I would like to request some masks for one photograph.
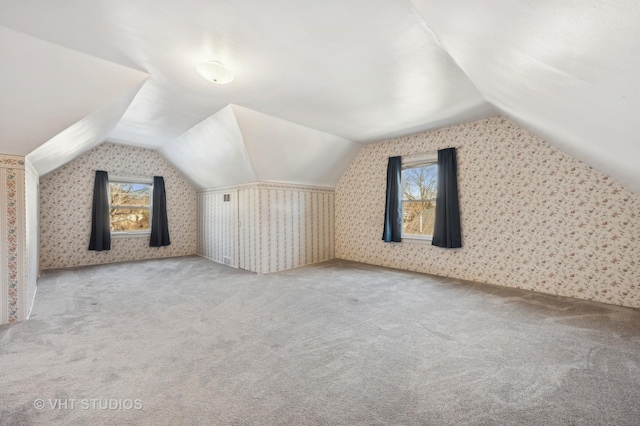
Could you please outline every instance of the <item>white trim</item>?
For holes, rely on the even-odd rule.
[[[30,161],[26,156],[25,159],[25,163],[24,161],[25,167],[25,172],[29,172],[32,176],[37,178],[37,184],[39,187],[39,175],[37,171]]]
[[[149,213],[149,229],[142,231],[111,231],[111,236],[116,238],[129,237],[139,237],[151,234],[151,226],[153,211],[153,193],[154,189],[153,180],[151,182],[145,181],[141,178],[131,177],[130,178],[119,176],[112,177],[108,177],[109,210],[114,209],[135,209],[133,208],[142,209],[148,209]],[[142,205],[117,205],[111,204],[111,198],[110,193],[111,187],[111,183],[130,184],[144,184],[149,186],[149,202],[148,206]],[[124,179],[130,179],[128,180],[122,180]]]
[[[402,169],[409,168],[413,168],[418,167],[429,164],[437,164],[437,152],[429,152],[431,153],[426,153],[412,156],[402,157]]]
[[[259,274],[257,272],[240,268],[239,266],[235,266],[235,264],[228,264],[221,262],[218,260],[206,256],[202,254],[197,254],[196,252],[196,255],[206,259],[210,260],[219,264],[223,266],[230,267],[235,269],[239,269],[246,272]]]
[[[114,238],[137,237],[145,237],[150,236],[150,231],[131,232],[123,231],[120,231],[116,232],[111,232],[111,237]]]
[[[226,192],[250,188],[263,189],[294,190],[299,191],[335,193],[335,187],[311,186],[313,185],[298,184],[279,182],[261,181],[259,182],[254,182],[228,186],[203,189],[196,190],[197,193],[213,193]]]
[[[108,175],[108,182],[127,183],[132,183],[147,184],[153,187],[153,177],[149,178],[150,177],[138,176],[134,176],[112,175],[114,176]]]
[[[402,238],[402,242],[410,243],[415,244],[429,244],[429,246],[432,242],[432,236],[419,236],[415,235],[409,236],[402,235],[401,240]]]
[[[36,282],[36,287],[32,300],[31,307],[28,313],[27,314],[26,319],[27,321],[30,317],[32,313],[33,309],[35,305],[35,302],[38,286]]]
[[[402,171],[409,169],[418,168],[428,166],[437,165],[437,151],[406,157],[402,157]],[[401,238],[403,242],[423,244],[431,244],[432,236],[411,235],[413,234],[406,235],[402,231]],[[436,199],[423,199],[413,200],[405,199],[403,193],[401,202],[402,211],[404,215],[404,204],[408,202],[429,202],[436,201]],[[405,182],[404,173],[401,174],[403,188]],[[437,175],[436,177],[436,183],[437,181]]]

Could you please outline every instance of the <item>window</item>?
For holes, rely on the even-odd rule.
[[[152,183],[147,183],[116,181],[109,181],[110,214],[111,233],[150,233],[150,228],[151,204]]]
[[[402,237],[419,238],[430,239],[433,234],[434,227],[437,183],[437,158],[432,156],[403,162],[402,171],[402,203],[403,225]]]

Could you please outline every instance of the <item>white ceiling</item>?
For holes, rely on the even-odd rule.
[[[304,179],[304,169],[296,168],[295,161],[280,171],[265,169],[279,153],[296,151],[301,158],[321,157],[331,163],[337,159],[326,152],[344,152],[344,161],[335,161],[336,169],[320,171],[308,183],[333,182],[354,149],[353,142],[369,142],[480,118],[501,112],[640,193],[640,168],[634,164],[640,153],[640,80],[635,76],[640,68],[640,3],[636,0],[601,0],[531,2],[522,0],[300,0],[295,2],[282,0],[131,0],[124,2],[112,0],[0,0],[0,24],[16,31],[0,27],[1,56],[0,152],[24,155],[90,115],[80,127],[57,139],[56,147],[82,133],[86,137],[65,154],[80,152],[108,132],[111,141],[160,150],[200,184],[223,181],[237,172],[237,179],[259,178],[290,181]],[[221,61],[235,73],[235,82],[224,86],[209,84],[193,71],[198,62],[212,59]],[[249,156],[236,165],[214,164],[209,156],[190,148],[182,151],[179,141],[196,147],[214,143],[238,151],[231,157]],[[114,119],[127,94],[145,79],[150,75],[120,120]],[[281,139],[260,133],[286,128]],[[203,177],[230,168],[229,174]],[[45,168],[54,167],[65,155],[61,155]],[[94,125],[99,127],[90,138],[86,135]]]
[[[81,155],[105,141],[109,133],[117,124],[144,83],[143,81],[96,111],[90,114],[61,132],[33,151],[26,156],[38,172],[39,176],[43,176]]]
[[[354,141],[369,141],[441,125],[490,115],[492,110],[458,67],[448,58],[408,1],[388,0],[327,0],[323,1],[257,0],[172,0],[89,1],[85,0],[0,0],[0,24],[106,60],[143,70],[151,76],[110,136],[111,140],[157,149],[229,104],[236,104]],[[194,72],[199,61],[217,59],[235,73],[235,82],[225,86],[210,84]]]
[[[613,177],[635,192],[640,193],[640,37],[640,2],[636,0],[529,1],[525,0],[411,0],[446,50],[490,103],[504,114],[566,151]]]
[[[243,140],[242,135],[231,106],[229,105],[210,117],[204,120],[173,141],[167,144],[160,150],[161,154],[186,176],[195,187],[201,189],[227,186],[258,181],[257,177]]]
[[[333,187],[361,148],[361,144],[235,105],[230,105],[192,128],[175,140],[164,145],[160,152],[199,189],[220,187],[255,182],[276,182]]]
[[[138,87],[147,78],[147,74],[17,32],[0,26],[0,153],[26,155],[67,128],[120,96],[122,92]]]

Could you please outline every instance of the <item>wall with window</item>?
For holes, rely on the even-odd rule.
[[[270,273],[328,260],[334,258],[334,190],[329,188],[277,183],[254,183],[198,192],[198,254],[235,267],[259,273]],[[229,201],[224,201],[224,194],[229,194]]]
[[[584,299],[640,308],[640,197],[576,159],[556,149],[543,140],[502,117],[493,118],[395,139],[365,146],[336,186],[336,257],[362,262]],[[447,147],[457,147],[463,247],[459,249],[442,249],[420,242],[384,243],[382,237],[387,161],[390,156],[412,157]]]
[[[167,161],[154,151],[108,143],[104,143],[40,179],[40,220],[41,224],[40,247],[40,264],[42,269],[58,268],[143,259],[196,254],[196,191]],[[110,178],[115,177],[121,180],[151,181],[154,175],[164,177],[167,199],[167,208],[171,245],[164,247],[149,247],[149,237],[148,233],[112,237],[111,251],[96,252],[88,250],[91,227],[91,210],[95,170],[106,170]]]

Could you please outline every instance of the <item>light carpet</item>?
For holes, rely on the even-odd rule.
[[[640,311],[631,309],[337,260],[264,276],[230,268],[197,256],[116,264],[46,272],[41,279],[31,320],[0,327],[0,423],[12,425],[140,424],[309,425],[640,425]]]

